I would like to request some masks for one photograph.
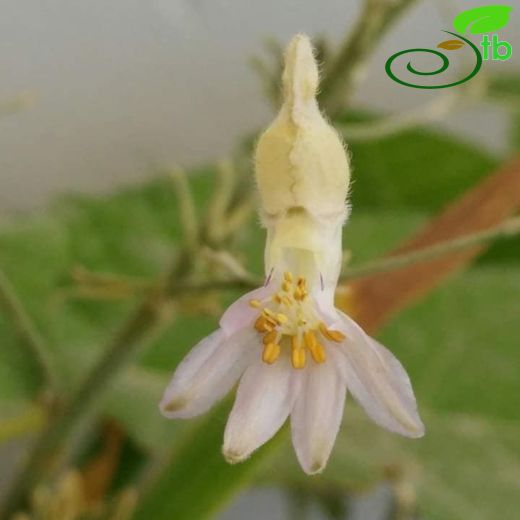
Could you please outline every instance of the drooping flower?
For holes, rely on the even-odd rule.
[[[160,404],[161,411],[167,418],[188,418],[204,413],[239,382],[236,398],[224,433],[223,454],[230,463],[240,462],[273,436],[290,415],[293,444],[302,469],[310,474],[322,471],[330,455],[342,418],[347,389],[376,423],[391,431],[410,437],[420,437],[424,433],[410,381],[402,365],[387,349],[371,338],[349,317],[334,307],[334,294],[341,267],[342,227],[348,215],[346,202],[349,183],[349,165],[344,147],[338,135],[321,115],[316,100],[318,72],[311,45],[306,35],[296,35],[287,47],[283,77],[284,101],[278,116],[260,138],[256,150],[255,169],[260,201],[260,213],[267,232],[265,255],[266,285],[243,296],[229,307],[220,320],[220,328],[195,346],[177,368]]]

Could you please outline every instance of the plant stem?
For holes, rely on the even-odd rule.
[[[326,69],[320,85],[320,97],[321,103],[330,117],[336,116],[346,105],[355,88],[360,80],[369,55],[397,17],[407,8],[413,4],[416,0],[364,0],[362,11],[354,27],[350,32],[335,58]]]
[[[3,443],[15,438],[23,436],[40,430],[44,425],[46,421],[46,414],[44,409],[40,406],[31,404],[21,413],[0,422],[0,443]]]
[[[22,344],[25,346],[28,356],[33,359],[41,374],[44,390],[54,396],[58,386],[57,379],[50,354],[50,351],[17,295],[12,285],[2,269],[0,269],[0,307],[14,326]]]
[[[389,136],[430,123],[442,120],[449,115],[473,104],[484,96],[486,92],[485,76],[480,80],[476,78],[474,82],[469,83],[466,88],[462,87],[458,89],[439,96],[422,105],[409,110],[386,116],[364,123],[342,124],[336,125],[347,143],[375,140]]]
[[[520,234],[520,217],[514,217],[495,227],[482,231],[470,234],[402,255],[398,255],[368,263],[360,266],[347,269],[343,272],[342,278],[348,281],[353,279],[365,277],[379,273],[391,271],[406,267],[410,265],[435,259],[443,255],[474,246],[478,246],[499,238],[510,238],[516,235]]]
[[[157,295],[152,295],[140,306],[107,347],[103,356],[84,381],[69,402],[51,424],[42,433],[20,473],[15,477],[0,511],[0,518],[9,518],[21,508],[29,493],[53,467],[57,466],[60,459],[59,443],[81,423],[82,419],[90,414],[94,406],[103,396],[109,384],[120,368],[125,365],[136,353],[141,344],[149,338],[160,322],[163,314],[164,299]]]

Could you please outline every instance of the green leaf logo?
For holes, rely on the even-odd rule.
[[[509,21],[509,17],[512,7],[504,5],[492,5],[479,7],[464,11],[457,15],[454,19],[453,24],[456,31],[461,33],[468,32],[472,34],[479,34],[497,31],[505,26]]]

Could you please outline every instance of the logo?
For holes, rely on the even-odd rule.
[[[491,34],[506,26],[509,21],[509,17],[512,7],[503,5],[492,5],[479,7],[461,12],[453,19],[453,25],[456,32],[442,31],[456,38],[443,41],[436,46],[444,51],[454,51],[468,47],[474,52],[475,64],[473,70],[462,79],[439,85],[422,85],[401,79],[394,73],[394,62],[402,56],[417,53],[425,53],[440,58],[442,63],[435,71],[422,71],[415,68],[409,60],[406,66],[407,71],[414,75],[422,77],[431,77],[442,73],[448,69],[450,64],[448,56],[441,51],[435,49],[419,48],[403,50],[391,56],[387,61],[385,67],[386,73],[393,81],[408,87],[423,89],[439,89],[453,87],[466,82],[473,78],[480,70],[484,61],[508,61],[512,56],[512,46],[509,42],[500,40],[498,34]],[[476,44],[461,34],[483,35],[480,44],[482,52]]]

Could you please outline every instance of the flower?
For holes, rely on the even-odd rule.
[[[318,72],[309,40],[305,35],[296,35],[291,42],[285,54],[284,101],[280,113],[258,142],[255,160],[255,170],[261,205],[261,216],[268,233],[265,253],[266,285],[241,297],[228,308],[220,320],[220,328],[197,344],[177,368],[160,404],[161,411],[168,418],[189,418],[203,413],[230,391],[240,379],[236,398],[224,432],[223,454],[230,463],[240,462],[273,436],[290,416],[293,443],[300,465],[307,474],[319,473],[326,465],[341,423],[347,389],[376,423],[389,430],[410,437],[421,437],[424,431],[409,378],[401,364],[387,349],[371,338],[349,317],[334,307],[334,294],[341,266],[341,233],[348,214],[346,203],[349,181],[349,165],[341,139],[320,113],[315,97],[318,84]]]

